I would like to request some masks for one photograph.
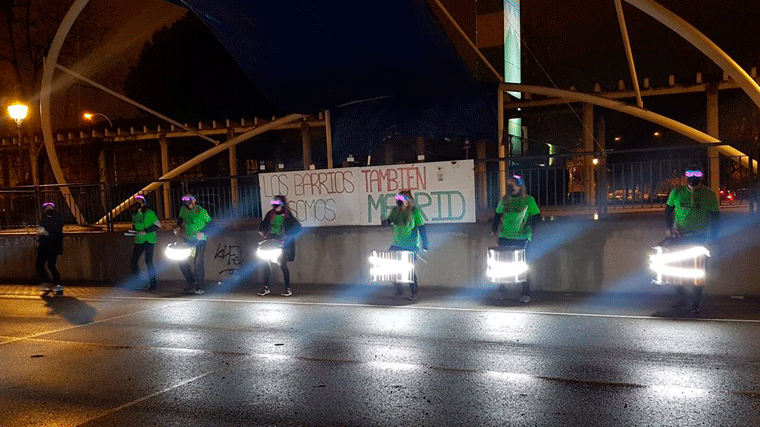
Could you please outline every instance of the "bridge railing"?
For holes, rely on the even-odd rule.
[[[512,158],[507,160],[508,166],[507,176],[514,174],[522,176],[529,193],[536,199],[538,205],[545,209],[562,209],[566,210],[595,208],[601,211],[628,210],[661,208],[665,206],[670,190],[685,183],[684,170],[697,164],[704,172],[703,184],[714,189],[722,206],[747,206],[754,209],[757,199],[759,186],[757,168],[753,170],[746,166],[758,161],[748,156],[734,157],[710,155],[707,147],[690,147],[674,149],[635,150],[600,153],[579,153],[551,156],[539,156]],[[500,175],[498,159],[482,160],[486,165],[486,209],[495,209],[500,197]]]

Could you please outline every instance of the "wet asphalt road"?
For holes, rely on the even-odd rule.
[[[65,297],[41,299],[33,287],[0,286],[0,426],[232,426],[309,425],[374,426],[500,426],[760,426],[760,301],[708,297],[701,316],[669,310],[667,297],[539,295],[527,306],[509,301],[495,304],[485,295],[463,295],[450,291],[424,292],[416,304],[390,299],[390,289],[327,287],[289,298],[276,296],[258,297],[250,293],[211,293],[201,297],[177,295],[173,292],[140,293],[107,288],[69,288]]]

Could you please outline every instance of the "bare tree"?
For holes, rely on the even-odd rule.
[[[9,97],[17,97],[29,102],[37,98],[44,60],[60,23],[74,0],[0,0],[0,61],[6,70],[10,68],[13,75],[11,81],[6,81],[6,87],[0,87],[0,96]],[[78,19],[61,52],[60,61],[65,64],[76,60],[82,53],[90,50],[102,37],[105,31],[105,26],[98,22],[96,14],[88,7]]]

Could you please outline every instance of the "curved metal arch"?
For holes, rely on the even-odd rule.
[[[83,224],[84,220],[66,184],[54,144],[50,116],[50,97],[52,90],[52,78],[63,43],[73,24],[90,0],[75,0],[62,21],[53,39],[46,59],[42,78],[40,98],[40,115],[44,141],[50,164],[57,182],[72,213],[79,223]],[[731,58],[708,38],[685,21],[676,15],[652,0],[625,0],[626,2],[648,14],[680,35],[705,54],[731,76],[760,109],[760,86]],[[665,117],[626,104],[576,92],[526,86],[516,90],[539,94],[542,92],[530,92],[529,88],[543,91],[547,90],[556,91],[554,95],[611,108],[660,124],[701,142],[705,142],[704,137],[712,138],[697,130]],[[728,155],[745,155],[732,147],[722,146],[717,149]],[[582,101],[577,95],[590,98],[586,101]],[[608,102],[615,103],[610,106],[604,104]],[[502,87],[510,86],[502,83]],[[756,168],[755,161],[752,168]]]
[[[652,0],[623,0],[644,12],[663,24],[681,36],[707,56],[732,78],[752,100],[760,109],[760,86],[727,54],[708,38],[694,27],[674,13]]]
[[[607,108],[627,114],[654,123],[672,130],[699,142],[712,144],[721,142],[720,140],[687,125],[656,113],[628,104],[619,101],[584,93],[547,87],[507,83],[501,83],[500,91],[509,91],[557,97],[577,102],[582,102]],[[725,155],[734,158],[739,158],[743,166],[749,167],[749,161],[747,155],[736,149],[727,145],[722,145],[714,148]],[[757,171],[757,161],[753,161],[753,169]]]
[[[58,184],[62,184],[60,188],[65,201],[74,217],[81,226],[85,221],[71,194],[62,171],[54,143],[51,123],[50,108],[50,98],[52,91],[52,81],[58,58],[65,39],[74,23],[84,8],[90,0],[75,0],[64,17],[53,39],[44,64],[40,95],[40,115],[43,138],[51,168]]]
[[[172,179],[203,161],[252,137],[268,131],[285,124],[305,117],[299,114],[291,114],[255,128],[228,140],[199,154],[181,165],[170,171],[139,191],[135,195],[144,193],[156,190],[165,183],[163,181]],[[134,202],[134,195],[114,208],[110,213],[110,217],[114,217],[128,209]],[[108,215],[99,220],[95,225],[105,225],[109,217]]]

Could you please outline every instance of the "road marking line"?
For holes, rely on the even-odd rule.
[[[649,385],[618,381],[611,381],[594,379],[574,378],[530,374],[448,366],[439,366],[400,362],[385,362],[381,360],[365,360],[329,357],[305,356],[270,353],[233,352],[175,347],[137,346],[128,346],[98,343],[65,341],[46,339],[36,339],[37,341],[54,342],[69,344],[88,345],[112,348],[127,348],[181,352],[200,353],[238,357],[264,359],[270,361],[289,361],[320,362],[361,365],[366,365],[382,369],[406,371],[413,369],[429,369],[434,371],[489,375],[514,380],[540,380],[566,384],[587,385],[606,387],[641,389],[670,394],[676,392],[702,395],[706,393],[735,395],[753,398],[760,398],[760,392],[741,390],[721,390],[675,385]],[[189,379],[160,391],[114,408],[80,425],[105,416],[169,391],[173,389],[211,374],[216,371],[209,371],[197,377]]]
[[[4,345],[29,339],[33,339],[44,335],[56,333],[76,329],[82,327],[98,324],[129,316],[154,310],[160,308],[167,308],[183,304],[187,301],[183,301],[173,304],[162,305],[161,307],[154,307],[124,314],[79,325],[70,326],[51,331],[42,332],[24,337],[20,337],[4,342],[0,342],[0,346]]]
[[[637,315],[626,315],[581,313],[551,312],[512,310],[505,308],[500,310],[480,308],[448,307],[440,307],[417,305],[382,305],[359,303],[316,302],[296,301],[263,301],[255,299],[239,299],[178,297],[170,299],[174,301],[189,302],[193,301],[208,302],[238,303],[255,304],[271,304],[313,306],[370,308],[388,309],[392,308],[414,310],[449,311],[491,313],[530,314],[534,315],[580,317],[646,320],[669,320],[735,323],[760,324],[760,319],[732,319],[689,317],[668,317]],[[101,296],[83,296],[76,299],[86,301],[111,300],[166,301],[166,297],[158,297],[109,296],[103,295]],[[0,298],[16,299],[37,299],[38,297],[17,296],[0,296]]]
[[[138,399],[128,402],[106,411],[96,416],[76,425],[81,426],[89,423],[95,420],[108,416],[121,410],[135,405],[157,396],[168,392],[185,385],[203,378],[213,373],[215,371],[209,371],[195,377],[182,381],[181,382]]]
[[[587,317],[604,318],[650,320],[684,320],[716,322],[760,324],[760,319],[731,319],[688,317],[666,317],[635,315],[625,315],[581,313],[528,311],[503,309],[499,310],[495,309],[454,307],[440,307],[416,305],[378,305],[362,303],[307,302],[303,301],[263,301],[255,299],[195,298],[173,298],[173,300],[182,301],[216,302],[227,303],[270,304],[314,306],[343,307],[353,307],[387,309],[393,308],[415,310],[451,311],[492,313],[528,314],[554,316]],[[164,300],[160,297],[137,297],[103,296],[101,297],[86,297],[81,300],[115,299]]]

